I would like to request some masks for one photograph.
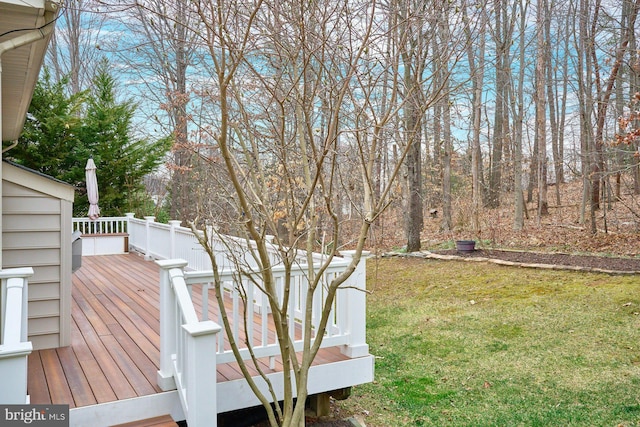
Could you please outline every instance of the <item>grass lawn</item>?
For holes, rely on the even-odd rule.
[[[639,426],[640,420],[640,278],[560,271],[525,269],[477,263],[395,258],[368,261],[368,336],[371,353],[376,356],[376,382],[354,388],[352,396],[340,404],[345,412],[363,415],[368,427],[435,426]]]

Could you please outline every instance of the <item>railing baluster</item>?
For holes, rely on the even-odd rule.
[[[260,307],[261,311],[261,319],[262,325],[261,324],[262,341],[261,341],[263,348],[269,345],[268,317],[270,307],[267,296],[264,292],[261,292],[261,303]]]
[[[225,341],[226,331],[224,328],[218,335],[219,336],[218,343],[218,348],[217,353],[222,355],[225,351],[224,346]],[[218,311],[218,324],[223,324],[223,320],[221,311],[219,309]]]
[[[246,318],[252,320],[248,324],[248,331],[244,331],[247,335],[247,340],[253,347],[254,343],[253,339],[254,337],[253,325],[254,313],[254,305],[255,301],[254,294],[254,284],[251,280],[245,279],[246,287],[247,300],[245,305],[246,315],[245,313]]]
[[[202,285],[202,309],[201,320],[209,320],[209,312],[208,314],[209,306],[209,300],[208,296],[209,292],[208,292],[210,284],[211,283],[206,283]]]
[[[194,284],[185,282],[183,269],[187,261],[177,260],[157,261],[161,269],[161,340],[161,369],[158,373],[158,383],[163,390],[167,390],[168,381],[167,372],[178,391],[188,425],[192,427],[217,426],[216,389],[216,336],[222,329],[213,321],[199,321],[188,289]],[[165,319],[171,319],[170,325]]]
[[[239,335],[239,325],[240,321],[239,314],[239,294],[238,290],[233,287],[231,288],[232,300],[232,318],[233,334],[234,340],[238,343],[240,342]]]

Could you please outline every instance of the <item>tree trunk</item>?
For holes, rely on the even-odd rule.
[[[533,191],[538,185],[538,178],[539,150],[538,145],[539,139],[537,133],[537,127],[536,127],[534,139],[534,145],[532,150],[531,159],[529,167],[529,179],[527,189],[527,203],[531,203],[533,200]]]
[[[559,164],[557,170],[559,183],[565,183],[564,166],[564,140],[566,116],[569,75],[568,67],[569,59],[569,55],[557,55],[561,58],[562,64],[562,92],[560,104],[559,119],[558,159]],[[570,48],[569,44],[570,36],[572,32],[571,17],[571,9],[569,9],[565,23],[565,28],[563,48],[563,52],[568,52]]]
[[[515,136],[514,141],[514,199],[515,207],[513,228],[520,231],[524,226],[524,213],[526,213],[526,207],[524,202],[522,173],[523,141],[523,128],[522,124],[524,115],[524,82],[526,63],[525,55],[526,51],[525,37],[526,21],[528,2],[520,0],[519,4],[520,14],[519,58],[519,63],[518,84],[517,93],[512,96],[512,103],[516,102],[517,95],[517,114],[515,105],[512,105],[512,113],[514,117]],[[510,78],[513,86],[513,77]]]
[[[185,13],[181,2],[177,2],[177,15],[176,25],[177,37],[175,41],[175,77],[176,89],[174,94],[170,95],[173,99],[172,106],[173,121],[175,126],[174,133],[175,140],[173,149],[175,169],[172,174],[171,191],[172,200],[170,212],[172,218],[191,222],[196,216],[190,191],[191,150],[189,148],[187,106],[188,101],[187,86],[187,74],[188,58],[186,42]]]
[[[406,226],[407,252],[415,252],[420,250],[421,246],[421,234],[423,226],[422,186],[421,149],[420,125],[421,117],[420,110],[417,108],[407,108],[406,126],[411,138],[409,142],[410,145],[405,162],[407,169],[407,181],[409,197],[408,202],[407,222]]]
[[[505,128],[506,117],[508,113],[507,106],[508,74],[507,66],[509,53],[508,48],[511,42],[505,29],[505,24],[507,19],[502,0],[497,0],[495,7],[495,35],[494,40],[496,47],[495,71],[496,79],[496,93],[494,117],[494,125],[492,151],[487,200],[487,207],[494,208],[500,206],[500,197],[502,184],[504,139],[506,135]]]
[[[474,49],[474,43],[475,39],[472,35],[468,18],[465,14],[465,32],[467,36],[467,58],[472,78],[472,133],[470,150],[471,154],[472,186],[472,212],[471,223],[474,234],[479,234],[481,229],[480,220],[480,215],[482,207],[481,167],[482,157],[480,146],[482,110],[482,96],[484,75],[485,57],[485,41],[487,16],[485,10],[480,13],[480,22],[478,26],[480,32],[477,34],[478,46]],[[464,8],[462,13],[467,13]]]
[[[402,60],[404,68],[403,79],[405,95],[403,112],[404,128],[404,140],[408,150],[405,159],[407,178],[408,203],[405,224],[405,230],[407,243],[406,248],[407,252],[419,251],[421,247],[421,233],[424,225],[423,212],[422,143],[422,125],[425,108],[422,84],[423,73],[426,67],[425,60],[430,43],[424,38],[423,27],[428,23],[422,20],[423,16],[417,19],[419,25],[413,22],[415,11],[411,10],[411,5],[400,2],[402,21],[400,26],[403,37],[402,54]]]
[[[547,0],[542,0],[537,3],[537,12],[536,16],[537,28],[537,33],[536,42],[537,48],[535,74],[535,82],[536,90],[535,94],[536,116],[536,131],[538,146],[538,212],[537,221],[540,226],[542,215],[548,215],[546,165],[546,107],[545,88],[546,56],[547,50],[545,46],[544,30],[545,26],[545,20],[548,19],[547,10]]]
[[[580,212],[579,223],[583,225],[586,221],[586,209],[589,204],[589,213],[591,213],[589,191],[590,184],[591,158],[590,153],[593,143],[593,129],[591,119],[593,111],[593,103],[592,92],[593,82],[591,78],[591,56],[587,51],[588,44],[592,42],[589,33],[587,24],[589,20],[589,15],[590,7],[589,0],[579,0],[578,21],[578,33],[576,50],[578,54],[577,69],[577,76],[580,119],[580,140],[581,174],[583,183],[582,200],[580,207]]]
[[[443,63],[441,66],[445,74],[444,78],[448,80],[443,84],[444,96],[442,97],[443,115],[443,147],[444,149],[442,162],[443,164],[443,177],[442,181],[443,201],[443,216],[441,228],[445,231],[450,231],[453,229],[452,212],[451,177],[451,165],[453,149],[451,130],[451,110],[449,93],[448,72],[448,65]],[[441,28],[441,31],[446,32],[446,29]]]
[[[621,199],[622,192],[621,187],[622,181],[621,176],[624,169],[627,155],[627,147],[623,146],[614,146],[615,154],[614,177],[613,197],[616,201]],[[619,72],[616,79],[615,90],[615,107],[616,117],[623,117],[624,113],[624,101],[623,97],[624,89],[624,80],[623,72]],[[618,132],[622,135],[625,131],[619,123]],[[625,15],[623,12],[623,24],[625,19]]]
[[[553,168],[555,183],[556,206],[561,207],[560,187],[562,163],[560,151],[559,130],[557,112],[557,87],[555,82],[557,81],[554,71],[557,68],[552,53],[551,22],[551,17],[552,11],[549,9],[545,23],[544,31],[545,43],[545,57],[547,78],[546,82],[547,98],[549,109],[549,121],[551,133]]]

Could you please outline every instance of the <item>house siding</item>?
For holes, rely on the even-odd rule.
[[[2,196],[2,268],[30,267],[34,268],[34,275],[29,279],[28,338],[36,349],[54,348],[70,344],[71,300],[71,224],[73,188],[66,185],[8,164],[3,164]]]

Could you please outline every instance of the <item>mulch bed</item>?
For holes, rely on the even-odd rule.
[[[578,267],[588,270],[598,270],[618,272],[640,272],[640,259],[630,258],[623,258],[596,256],[574,255],[560,253],[544,253],[524,251],[510,251],[486,249],[477,249],[470,252],[465,252],[454,250],[448,250],[434,251],[431,253],[442,255],[455,256],[465,258],[483,258],[499,260],[523,264],[538,264],[573,267]]]
[[[304,424],[308,427],[353,427],[353,425],[350,421],[339,419],[324,419],[322,420],[314,418],[307,418]],[[267,427],[270,425],[266,422],[254,425],[253,427]]]
[[[353,427],[352,423],[346,420],[333,420],[315,421],[307,421],[306,426],[321,427]]]

